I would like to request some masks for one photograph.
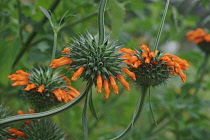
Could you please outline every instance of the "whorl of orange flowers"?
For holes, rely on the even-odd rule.
[[[122,48],[122,49],[118,51],[124,53],[124,55],[120,58],[125,59],[124,61],[130,68],[130,70],[136,74],[137,80],[138,81],[142,84],[146,83],[144,82],[150,83],[154,86],[159,84],[160,83],[165,81],[169,77],[168,73],[170,73],[174,75],[176,75],[176,74],[180,76],[183,82],[186,82],[186,74],[184,74],[182,70],[187,70],[189,65],[188,65],[187,61],[178,57],[177,56],[166,53],[162,54],[158,51],[156,50],[155,52],[150,50],[147,46],[148,45],[144,45],[140,46],[140,51],[135,51],[131,49]],[[156,80],[159,82],[154,82]]]
[[[50,85],[48,84],[53,82],[54,81],[48,81],[50,82],[45,84],[47,85],[41,84],[42,85],[38,85],[38,82],[32,84],[30,79],[34,79],[29,76],[31,76],[30,73],[24,72],[23,70],[19,70],[15,72],[17,73],[16,74],[12,74],[8,76],[9,79],[13,81],[16,81],[11,85],[14,86],[25,86],[24,90],[30,92],[28,91],[35,93],[43,93],[43,95],[44,95],[50,92],[51,89],[48,88],[50,87],[46,87],[46,86]],[[81,93],[76,90],[76,89],[70,86],[70,80],[64,76],[58,73],[57,78],[62,77],[62,78],[68,86],[64,87],[61,85],[62,88],[57,88],[52,90],[53,95],[54,94],[58,101],[68,103],[68,101],[72,101],[75,98]],[[38,78],[38,81],[42,81],[44,80],[39,80]],[[62,81],[58,83],[61,84]],[[54,88],[54,87],[51,86],[51,88]],[[57,86],[59,85],[54,84]],[[38,75],[37,77],[39,77]],[[57,82],[56,80],[55,82]]]
[[[113,88],[115,94],[119,94],[118,91],[118,85],[116,84],[116,80],[119,80],[126,89],[128,91],[130,90],[129,83],[125,80],[121,74],[111,75],[107,75],[108,71],[109,71],[108,68],[102,67],[104,68],[100,68],[99,66],[98,70],[102,74],[97,74],[95,80],[95,81],[97,88],[97,92],[100,93],[102,92],[102,88],[104,89],[105,93],[105,98],[108,99],[110,94],[110,88]],[[91,69],[92,70],[87,70],[88,68],[84,66],[81,66],[76,69],[71,79],[72,81],[76,81],[77,80],[79,76],[85,75],[89,75],[90,76],[85,76],[85,78],[89,78],[92,73],[86,71],[94,71]],[[69,58],[65,56],[58,59],[55,59],[51,62],[50,67],[52,67],[54,69],[61,66],[68,64],[73,64],[73,61]],[[121,68],[122,72],[123,71],[135,81],[136,79],[135,74],[127,69],[128,68]],[[61,52],[64,54],[68,55],[72,53],[68,47],[67,47]],[[86,63],[84,59],[79,63],[85,62]],[[85,64],[83,65],[87,65],[89,64]],[[120,71],[119,69],[118,71]]]
[[[186,35],[187,39],[189,42],[193,42],[197,44],[203,42],[210,42],[210,34],[207,34],[204,29],[200,28],[195,29],[197,30],[192,30],[187,33]]]

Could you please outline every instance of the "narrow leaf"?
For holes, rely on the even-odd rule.
[[[92,114],[97,120],[99,120],[96,112],[94,106],[92,98],[92,88],[89,96],[89,107]]]

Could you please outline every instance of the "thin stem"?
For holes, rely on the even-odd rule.
[[[134,125],[137,121],[140,116],[140,115],[142,111],[145,100],[145,99],[147,92],[148,87],[142,87],[142,95],[140,96],[139,97],[136,107],[133,117],[133,119],[128,126],[125,131],[118,136],[110,140],[121,140],[126,137],[128,133],[132,130]]]
[[[23,45],[23,39],[22,28],[22,24],[21,11],[21,5],[20,0],[17,0],[18,10],[18,18],[19,30],[20,42],[21,40],[21,45]]]
[[[19,115],[12,116],[4,119],[0,119],[0,126],[4,126],[10,124],[20,121],[32,120],[44,118],[48,117],[53,116],[64,111],[73,107],[82,100],[89,91],[91,89],[92,85],[92,83],[88,82],[88,83],[84,90],[83,91],[78,97],[66,104],[57,108],[47,111],[44,112],[31,114]]]
[[[52,60],[55,59],[56,48],[57,40],[57,33],[59,33],[54,30],[54,41],[53,46],[52,59],[51,57]]]
[[[154,49],[154,53],[156,51],[158,46],[161,35],[165,20],[168,8],[170,0],[167,0],[164,11],[160,26],[156,40]]]
[[[99,8],[98,20],[99,28],[99,40],[98,45],[102,45],[104,41],[105,32],[104,29],[104,16],[105,8],[107,1],[108,0],[101,0]]]
[[[87,116],[87,112],[86,114],[87,110],[88,98],[88,93],[86,93],[85,98],[85,100],[83,110],[82,118],[82,122],[84,133],[84,139],[87,140],[88,138],[88,131]]]

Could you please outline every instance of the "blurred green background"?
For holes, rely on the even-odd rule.
[[[185,35],[188,31],[198,27],[202,27],[208,32],[210,28],[210,0],[171,0],[170,4],[158,49],[164,52],[176,55],[183,59],[186,59],[190,65],[189,70],[184,72],[187,74],[187,82],[183,84],[178,76],[174,76],[167,81],[167,84],[151,89],[153,111],[158,124],[156,127],[149,109],[149,100],[147,99],[142,115],[132,132],[127,138],[127,140],[201,140],[210,138],[210,84],[209,71],[207,70],[201,83],[196,82],[198,77],[197,73],[204,59],[204,53],[195,44],[187,42]],[[31,106],[23,101],[19,95],[21,91],[19,87],[11,87],[12,82],[8,80],[7,76],[19,69],[26,71],[35,66],[47,66],[50,64],[53,44],[53,32],[49,23],[39,7],[40,6],[52,11],[55,21],[59,21],[64,13],[68,11],[70,18],[66,26],[62,28],[58,35],[56,58],[59,58],[64,47],[74,38],[79,34],[83,34],[88,30],[97,35],[98,29],[97,17],[99,0],[50,0],[46,1],[42,0],[0,0],[0,7],[0,102],[9,108],[13,116],[19,110],[25,111]],[[125,47],[134,49],[143,44],[147,44],[152,49],[154,46],[166,0],[108,0],[105,16],[105,29],[107,35],[111,34],[111,39],[118,39],[119,45]],[[114,95],[113,92],[108,100],[104,99],[103,94],[96,93],[94,88],[93,100],[100,121],[97,121],[88,110],[88,118],[89,140],[106,140],[118,135],[123,131],[130,122],[140,91],[131,80],[131,91],[127,92],[120,86],[120,95]],[[77,106],[54,117],[55,122],[63,129],[67,140],[83,140],[83,130],[81,122],[82,116],[83,102],[80,102]],[[80,91],[84,88],[85,84],[82,79],[71,84]],[[193,94],[200,83],[199,93],[194,97]],[[69,79],[72,75],[72,72],[63,72]],[[210,64],[207,64],[209,70]]]

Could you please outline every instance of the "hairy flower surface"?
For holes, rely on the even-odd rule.
[[[52,73],[50,69],[45,70],[41,68],[37,69],[33,68],[29,73],[27,73],[21,70],[16,71],[16,74],[13,74],[7,77],[11,80],[15,82],[11,85],[14,86],[24,86],[24,92],[21,94],[28,100],[38,109],[49,109],[49,108],[58,104],[61,102],[69,103],[67,102],[70,101],[74,100],[80,93],[74,88],[70,86],[70,80],[58,72]]]
[[[103,88],[105,92],[105,99],[109,98],[110,92],[110,87],[112,87],[114,91],[115,94],[118,94],[118,85],[116,84],[116,80],[119,80],[122,84],[128,91],[130,90],[129,83],[124,79],[122,75],[122,71],[125,71],[133,80],[137,80],[135,78],[135,74],[131,72],[123,65],[123,61],[124,60],[119,57],[123,54],[118,52],[118,51],[121,47],[116,45],[116,41],[112,41],[111,43],[107,37],[102,44],[103,45],[98,45],[97,40],[96,38],[89,33],[87,33],[86,36],[82,36],[81,35],[79,39],[74,39],[72,44],[70,44],[70,47],[66,47],[62,52],[64,56],[58,59],[54,59],[50,65],[53,69],[64,65],[68,64],[70,68],[71,69],[75,71],[71,79],[72,81],[76,81],[80,76],[84,78],[86,81],[95,83],[97,87],[97,92],[101,94]]]
[[[186,82],[186,74],[184,74],[182,70],[187,70],[188,65],[187,61],[178,57],[174,55],[171,55],[167,53],[161,53],[157,51],[155,52],[150,50],[147,46],[148,45],[141,45],[139,51],[135,51],[131,49],[129,49],[123,48],[118,51],[125,54],[120,57],[126,60],[123,61],[128,65],[130,71],[136,74],[136,82],[141,86],[157,86],[164,83],[169,77],[170,73],[174,75],[178,74],[181,78],[183,82]]]
[[[201,28],[197,28],[196,30],[192,30],[187,33],[186,36],[188,41],[191,42],[198,44],[198,45],[202,51],[209,53],[210,53],[210,34],[207,34],[205,30]]]

